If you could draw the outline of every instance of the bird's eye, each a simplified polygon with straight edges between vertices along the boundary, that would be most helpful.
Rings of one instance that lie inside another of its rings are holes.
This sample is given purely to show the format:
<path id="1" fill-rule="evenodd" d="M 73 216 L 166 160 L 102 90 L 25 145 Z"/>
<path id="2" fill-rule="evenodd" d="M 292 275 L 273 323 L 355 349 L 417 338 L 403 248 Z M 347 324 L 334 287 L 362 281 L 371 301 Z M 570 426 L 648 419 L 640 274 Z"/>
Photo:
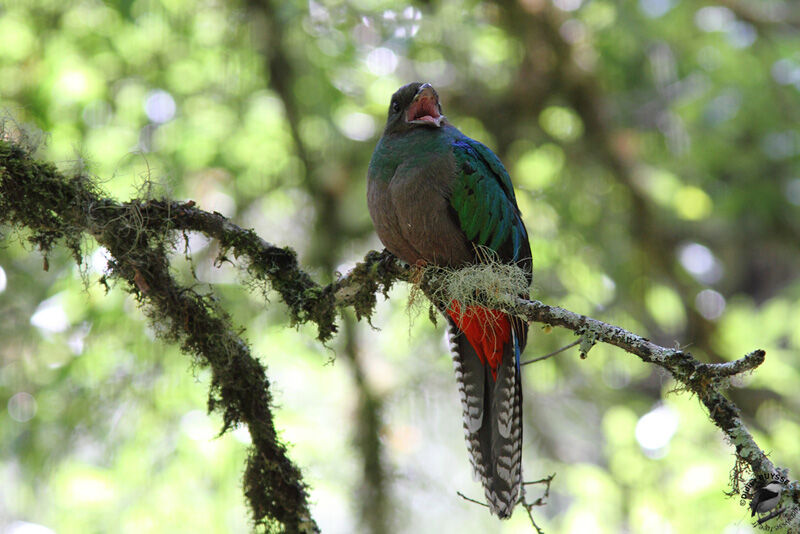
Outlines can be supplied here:
<path id="1" fill-rule="evenodd" d="M 391 109 L 393 113 L 397 113 L 400 109 L 400 105 L 398 101 L 393 101 L 391 104 Z"/>

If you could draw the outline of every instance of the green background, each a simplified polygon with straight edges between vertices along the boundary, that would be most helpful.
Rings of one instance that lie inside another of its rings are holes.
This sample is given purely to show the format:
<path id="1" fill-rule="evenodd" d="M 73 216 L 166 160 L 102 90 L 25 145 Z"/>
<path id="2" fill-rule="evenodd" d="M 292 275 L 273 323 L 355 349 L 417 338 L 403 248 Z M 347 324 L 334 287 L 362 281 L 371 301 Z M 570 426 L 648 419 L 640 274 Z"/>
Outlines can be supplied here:
<path id="1" fill-rule="evenodd" d="M 301 263 L 323 283 L 379 247 L 365 205 L 365 172 L 393 90 L 412 80 L 429 81 L 437 88 L 450 123 L 494 149 L 511 173 L 534 253 L 534 298 L 628 328 L 663 345 L 685 347 L 703 361 L 731 361 L 759 347 L 767 351 L 766 363 L 753 374 L 736 379 L 729 391 L 763 449 L 796 477 L 800 466 L 800 282 L 798 274 L 800 223 L 800 10 L 790 2 L 542 0 L 490 3 L 435 1 L 403 5 L 378 1 L 31 1 L 1 0 L 0 5 L 0 104 L 6 125 L 27 129 L 41 156 L 65 170 L 86 169 L 119 201 L 147 194 L 195 200 L 200 208 L 221 213 L 272 242 L 297 249 Z M 148 325 L 135 301 L 118 287 L 107 293 L 97 282 L 105 267 L 103 251 L 87 238 L 84 264 L 77 267 L 64 250 L 51 254 L 48 272 L 23 234 L 3 229 L 0 269 L 0 533 L 97 532 L 247 532 L 251 526 L 239 486 L 248 435 L 244 428 L 216 438 L 221 420 L 204 414 L 208 375 L 173 347 L 156 339 L 158 325 Z M 213 265 L 217 245 L 194 235 L 188 242 L 197 279 L 193 280 L 182 241 L 175 244 L 174 266 L 186 282 L 215 292 L 267 366 L 277 407 L 277 426 L 311 489 L 314 516 L 324 532 L 531 532 L 523 509 L 503 524 L 455 493 L 481 498 L 483 489 L 471 479 L 453 374 L 441 328 L 430 324 L 424 302 L 408 307 L 409 287 L 398 285 L 372 318 L 373 329 L 346 316 L 339 336 L 326 348 L 315 341 L 313 327 L 287 328 L 282 303 L 247 289 L 246 276 L 230 264 Z M 524 471 L 529 481 L 557 472 L 547 506 L 535 510 L 536 521 L 549 533 L 751 533 L 749 510 L 725 495 L 735 457 L 696 399 L 674 391 L 670 376 L 617 349 L 598 345 L 583 362 L 574 351 L 524 368 Z M 570 332 L 534 328 L 525 357 L 540 356 L 575 339 Z M 531 501 L 541 488 L 528 486 Z"/>

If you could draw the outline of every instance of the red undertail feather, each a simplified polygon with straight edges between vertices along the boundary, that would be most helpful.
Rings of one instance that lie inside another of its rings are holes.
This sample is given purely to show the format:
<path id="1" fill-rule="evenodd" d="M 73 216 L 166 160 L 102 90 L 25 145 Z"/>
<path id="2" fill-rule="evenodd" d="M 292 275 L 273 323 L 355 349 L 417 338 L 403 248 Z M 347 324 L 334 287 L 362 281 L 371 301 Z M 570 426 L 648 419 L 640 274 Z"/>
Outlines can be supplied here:
<path id="1" fill-rule="evenodd" d="M 511 333 L 511 324 L 508 317 L 503 312 L 478 305 L 467 305 L 463 311 L 460 301 L 452 300 L 447 312 L 454 322 L 458 329 L 462 331 L 484 365 L 489 364 L 493 378 L 497 380 L 497 369 L 502 359 L 504 346 L 510 341 Z"/>

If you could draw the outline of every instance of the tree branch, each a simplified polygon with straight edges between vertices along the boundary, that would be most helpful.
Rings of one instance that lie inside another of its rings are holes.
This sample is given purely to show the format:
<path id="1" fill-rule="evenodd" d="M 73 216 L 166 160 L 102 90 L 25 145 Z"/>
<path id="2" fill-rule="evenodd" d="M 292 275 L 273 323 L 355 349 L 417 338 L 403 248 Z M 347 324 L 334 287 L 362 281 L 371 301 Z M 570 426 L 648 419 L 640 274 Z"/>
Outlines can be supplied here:
<path id="1" fill-rule="evenodd" d="M 267 243 L 251 230 L 242 229 L 219 214 L 205 212 L 188 203 L 159 200 L 135 200 L 124 204 L 102 197 L 93 183 L 82 174 L 67 178 L 52 165 L 35 161 L 23 148 L 0 138 L 0 223 L 32 231 L 30 239 L 46 253 L 61 239 L 80 262 L 82 236 L 88 233 L 111 252 L 109 279 L 121 279 L 140 301 L 152 322 L 167 325 L 165 339 L 180 342 L 182 349 L 213 370 L 209 409 L 223 412 L 223 432 L 241 422 L 247 424 L 254 442 L 245 476 L 245 489 L 256 523 L 263 526 L 275 520 L 289 531 L 312 532 L 318 530 L 309 512 L 306 489 L 299 472 L 287 456 L 285 448 L 277 439 L 270 407 L 269 383 L 263 367 L 250 353 L 248 346 L 236 333 L 226 313 L 218 308 L 212 299 L 179 285 L 169 273 L 169 251 L 176 232 L 197 231 L 220 241 L 220 262 L 232 254 L 255 280 L 276 290 L 289 308 L 292 324 L 312 322 L 318 326 L 318 340 L 325 342 L 336 332 L 336 318 L 342 307 L 352 307 L 359 318 L 369 318 L 374 310 L 378 290 L 385 294 L 396 280 L 416 283 L 436 305 L 435 296 L 442 283 L 437 270 L 426 270 L 421 276 L 387 252 L 371 252 L 346 275 L 322 287 L 300 268 L 294 251 Z M 663 347 L 625 329 L 542 302 L 508 296 L 501 301 L 504 310 L 526 320 L 569 329 L 579 336 L 583 356 L 596 341 L 613 345 L 668 371 L 684 389 L 698 396 L 712 420 L 733 444 L 737 457 L 736 474 L 740 462 L 747 465 L 755 478 L 768 479 L 787 473 L 775 467 L 744 425 L 738 407 L 722 394 L 729 377 L 754 370 L 765 358 L 764 350 L 756 350 L 735 361 L 717 364 L 700 363 L 689 352 Z M 799 484 L 786 481 L 783 505 L 797 506 Z M 738 478 L 734 480 L 734 492 L 738 492 Z"/>
<path id="2" fill-rule="evenodd" d="M 722 380 L 735 374 L 752 370 L 764 361 L 765 354 L 764 350 L 756 350 L 739 360 L 723 364 L 707 364 L 699 362 L 688 352 L 659 346 L 645 338 L 619 327 L 554 306 L 550 306 L 537 301 L 518 300 L 508 305 L 508 311 L 531 322 L 537 322 L 566 328 L 585 338 L 613 345 L 639 357 L 642 361 L 656 365 L 666 370 L 687 390 L 695 394 L 706 407 L 713 422 L 724 432 L 736 449 L 737 456 L 750 466 L 754 475 L 771 476 L 775 471 L 775 467 L 758 445 L 741 420 L 739 409 L 720 392 L 728 384 Z"/>
<path id="3" fill-rule="evenodd" d="M 89 234 L 110 251 L 109 272 L 101 281 L 122 280 L 143 306 L 146 314 L 166 340 L 180 343 L 183 352 L 193 355 L 199 365 L 211 368 L 212 378 L 207 408 L 221 412 L 223 419 L 222 433 L 241 423 L 247 424 L 253 444 L 248 456 L 243 483 L 255 524 L 260 529 L 269 530 L 278 525 L 288 532 L 319 532 L 309 512 L 307 489 L 298 469 L 287 456 L 285 446 L 278 440 L 272 416 L 270 386 L 264 368 L 250 352 L 248 345 L 238 336 L 227 314 L 209 297 L 177 283 L 169 270 L 169 252 L 176 228 L 172 221 L 182 216 L 177 203 L 162 202 L 153 204 L 139 200 L 123 204 L 101 197 L 95 185 L 81 173 L 68 179 L 51 164 L 34 161 L 23 147 L 5 141 L 0 132 L 0 223 L 32 231 L 30 238 L 46 255 L 58 241 L 64 241 L 80 264 L 82 236 Z M 241 231 L 248 244 L 260 243 L 255 249 L 265 254 L 264 263 L 276 273 L 292 272 L 293 252 L 264 246 L 251 231 Z M 199 228 L 215 228 L 228 238 L 239 233 L 226 225 L 220 215 L 195 213 Z M 311 279 L 287 278 L 294 291 L 301 292 Z M 166 217 L 156 217 L 154 206 L 171 213 Z"/>

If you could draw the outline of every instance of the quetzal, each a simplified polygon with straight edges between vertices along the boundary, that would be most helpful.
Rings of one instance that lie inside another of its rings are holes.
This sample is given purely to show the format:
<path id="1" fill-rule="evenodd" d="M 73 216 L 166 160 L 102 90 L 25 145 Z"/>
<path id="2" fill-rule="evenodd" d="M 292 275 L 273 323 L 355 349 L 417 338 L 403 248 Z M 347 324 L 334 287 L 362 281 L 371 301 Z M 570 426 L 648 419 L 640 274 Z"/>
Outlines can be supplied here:
<path id="1" fill-rule="evenodd" d="M 368 172 L 368 206 L 379 238 L 391 252 L 409 264 L 428 264 L 456 268 L 486 261 L 488 247 L 497 261 L 517 264 L 524 272 L 528 283 L 519 295 L 528 299 L 532 265 L 530 246 L 509 175 L 497 156 L 486 146 L 466 136 L 448 123 L 443 114 L 437 93 L 430 84 L 412 83 L 402 87 L 392 96 L 385 129 L 373 153 Z M 447 318 L 450 343 L 462 404 L 466 441 L 475 475 L 482 481 L 491 512 L 502 518 L 509 517 L 521 495 L 522 407 L 520 356 L 527 341 L 527 323 L 500 311 L 473 304 L 463 306 L 454 299 L 443 312 Z"/>

